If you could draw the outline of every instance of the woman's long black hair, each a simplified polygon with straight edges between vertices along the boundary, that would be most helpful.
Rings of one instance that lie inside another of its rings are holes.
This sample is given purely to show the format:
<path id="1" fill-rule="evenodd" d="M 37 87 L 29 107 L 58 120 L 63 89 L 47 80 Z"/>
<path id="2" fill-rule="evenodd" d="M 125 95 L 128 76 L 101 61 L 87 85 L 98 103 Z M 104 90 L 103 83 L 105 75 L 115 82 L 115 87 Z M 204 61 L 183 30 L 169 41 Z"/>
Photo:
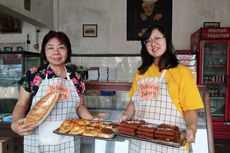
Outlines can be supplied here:
<path id="1" fill-rule="evenodd" d="M 170 37 L 169 39 L 165 28 L 164 27 L 164 26 L 158 24 L 154 24 L 149 27 L 145 33 L 142 40 L 141 41 L 142 48 L 141 51 L 142 64 L 138 69 L 140 74 L 144 74 L 152 64 L 154 62 L 154 58 L 148 53 L 146 46 L 144 43 L 145 40 L 150 38 L 150 36 L 153 30 L 157 29 L 165 36 L 166 42 L 166 50 L 165 52 L 160 58 L 158 66 L 160 73 L 163 69 L 167 69 L 176 67 L 178 64 L 178 60 L 176 57 L 175 50 L 173 46 Z"/>

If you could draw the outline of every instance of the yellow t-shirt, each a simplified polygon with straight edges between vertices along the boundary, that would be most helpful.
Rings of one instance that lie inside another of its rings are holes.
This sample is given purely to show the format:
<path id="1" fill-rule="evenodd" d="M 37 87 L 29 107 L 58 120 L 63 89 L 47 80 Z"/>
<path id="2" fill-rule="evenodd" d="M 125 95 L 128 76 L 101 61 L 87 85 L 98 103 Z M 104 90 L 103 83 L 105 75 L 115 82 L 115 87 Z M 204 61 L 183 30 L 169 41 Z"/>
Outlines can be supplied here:
<path id="1" fill-rule="evenodd" d="M 200 109 L 204 107 L 203 104 L 200 94 L 193 76 L 191 72 L 186 66 L 179 64 L 177 67 L 168 69 L 165 74 L 166 82 L 170 96 L 175 105 L 180 112 L 188 110 Z M 143 78 L 148 77 L 160 77 L 163 71 L 159 73 L 159 69 L 153 63 L 148 69 L 142 76 Z M 135 77 L 133 81 L 132 86 L 129 92 L 129 98 L 133 97 L 136 91 L 140 75 L 137 70 Z"/>

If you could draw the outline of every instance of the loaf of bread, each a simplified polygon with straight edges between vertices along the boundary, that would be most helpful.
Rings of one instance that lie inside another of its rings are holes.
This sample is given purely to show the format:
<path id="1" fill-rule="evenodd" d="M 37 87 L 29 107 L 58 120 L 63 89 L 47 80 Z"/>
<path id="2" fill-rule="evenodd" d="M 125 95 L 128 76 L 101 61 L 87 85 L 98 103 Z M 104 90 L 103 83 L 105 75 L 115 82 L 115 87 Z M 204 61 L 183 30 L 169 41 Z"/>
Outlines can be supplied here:
<path id="1" fill-rule="evenodd" d="M 27 125 L 32 124 L 36 124 L 37 127 L 41 122 L 43 122 L 50 112 L 55 105 L 56 101 L 58 100 L 59 94 L 60 93 L 52 92 L 51 92 L 40 99 L 34 106 L 27 115 L 26 117 L 25 124 Z"/>
<path id="2" fill-rule="evenodd" d="M 158 128 L 155 131 L 154 137 L 158 140 L 177 143 L 180 141 L 180 136 L 181 132 L 179 131 L 179 127 L 175 125 L 167 124 L 160 124 Z"/>
<path id="3" fill-rule="evenodd" d="M 162 123 L 162 124 L 159 125 L 159 128 L 162 128 L 167 129 L 165 128 L 176 130 L 178 131 L 179 129 L 179 127 L 175 125 Z"/>
<path id="4" fill-rule="evenodd" d="M 133 120 L 131 121 L 123 121 L 119 124 L 118 131 L 119 133 L 131 136 L 135 136 L 136 134 L 136 132 L 139 126 L 145 124 L 145 121 L 141 120 Z"/>
<path id="5" fill-rule="evenodd" d="M 131 121 L 122 121 L 119 126 L 120 127 L 124 127 L 133 129 L 137 129 L 140 125 L 145 124 L 145 121 L 143 120 L 133 120 Z"/>
<path id="6" fill-rule="evenodd" d="M 145 139 L 150 139 L 150 140 L 154 139 L 154 133 L 157 127 L 153 125 L 147 124 L 143 124 L 139 126 L 136 133 L 138 134 L 135 136 Z"/>
<path id="7" fill-rule="evenodd" d="M 147 124 L 143 124 L 145 125 L 141 125 L 138 127 L 138 131 L 149 132 L 150 133 L 154 133 L 154 131 L 155 131 L 157 127 L 153 125 Z"/>
<path id="8" fill-rule="evenodd" d="M 122 134 L 133 136 L 137 135 L 136 134 L 136 129 L 130 128 L 119 126 L 118 128 L 118 132 Z"/>

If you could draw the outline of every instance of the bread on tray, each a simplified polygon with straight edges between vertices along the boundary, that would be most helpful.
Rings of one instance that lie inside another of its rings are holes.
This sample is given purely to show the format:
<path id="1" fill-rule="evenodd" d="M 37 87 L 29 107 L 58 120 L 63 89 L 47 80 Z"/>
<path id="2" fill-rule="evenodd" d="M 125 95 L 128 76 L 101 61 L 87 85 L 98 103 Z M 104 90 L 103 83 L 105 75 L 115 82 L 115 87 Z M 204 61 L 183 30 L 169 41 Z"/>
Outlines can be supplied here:
<path id="1" fill-rule="evenodd" d="M 112 138 L 114 135 L 114 133 L 112 129 L 105 128 L 101 128 L 103 129 L 99 129 L 101 130 L 99 131 L 97 136 L 99 137 L 106 138 Z"/>
<path id="2" fill-rule="evenodd" d="M 158 140 L 166 142 L 172 142 L 178 144 L 182 143 L 181 142 L 181 132 L 178 126 L 170 124 L 167 124 L 163 123 L 159 125 L 150 124 L 145 122 L 141 120 L 140 121 L 136 120 L 132 121 L 123 121 L 119 124 L 118 131 L 119 134 L 130 136 L 134 138 L 140 138 L 148 140 Z"/>
<path id="3" fill-rule="evenodd" d="M 110 138 L 114 137 L 114 133 L 116 130 L 117 126 L 114 125 L 116 124 L 106 122 L 98 121 L 92 121 L 84 119 L 73 119 L 71 120 L 67 120 L 63 121 L 63 122 L 59 128 L 58 132 L 72 135 L 78 135 L 82 136 L 95 137 L 106 138 Z"/>
<path id="4" fill-rule="evenodd" d="M 55 105 L 55 104 L 58 99 L 59 95 L 60 94 L 56 92 L 52 92 L 50 93 L 49 93 L 40 99 L 33 107 L 27 115 L 25 120 L 25 124 L 27 125 L 32 124 L 36 124 L 37 127 L 41 122 L 43 122 L 50 112 Z"/>
<path id="5" fill-rule="evenodd" d="M 74 124 L 72 121 L 73 120 L 66 120 L 63 122 L 62 123 L 59 129 L 60 134 L 61 133 L 66 133 L 70 132 L 70 131 L 72 128 Z"/>

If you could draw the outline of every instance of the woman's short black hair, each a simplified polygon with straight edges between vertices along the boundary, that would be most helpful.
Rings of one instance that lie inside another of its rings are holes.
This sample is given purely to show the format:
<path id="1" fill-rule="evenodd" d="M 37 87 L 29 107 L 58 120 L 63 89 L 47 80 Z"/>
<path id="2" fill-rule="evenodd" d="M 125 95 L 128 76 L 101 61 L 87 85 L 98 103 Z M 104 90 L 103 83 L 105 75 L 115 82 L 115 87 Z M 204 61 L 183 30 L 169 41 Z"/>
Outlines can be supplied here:
<path id="1" fill-rule="evenodd" d="M 61 32 L 57 31 L 59 32 L 53 31 L 52 30 L 48 32 L 44 37 L 42 42 L 41 51 L 41 55 L 42 59 L 46 61 L 47 62 L 48 62 L 45 54 L 45 47 L 49 40 L 53 38 L 56 38 L 67 47 L 67 58 L 65 62 L 65 63 L 69 63 L 71 60 L 71 56 L 72 52 L 71 45 L 70 41 L 68 37 L 64 32 Z"/>
<path id="2" fill-rule="evenodd" d="M 159 24 L 154 24 L 149 27 L 148 28 L 144 34 L 141 40 L 142 49 L 141 50 L 142 65 L 138 68 L 140 74 L 144 74 L 151 65 L 153 64 L 154 60 L 154 59 L 148 52 L 145 44 L 144 41 L 149 38 L 153 30 L 158 29 L 164 36 L 166 40 L 166 50 L 164 54 L 160 57 L 159 64 L 158 66 L 160 71 L 164 70 L 162 69 L 167 69 L 176 67 L 178 65 L 178 61 L 176 57 L 175 50 L 171 41 L 171 38 L 169 38 L 165 27 L 163 25 Z"/>

